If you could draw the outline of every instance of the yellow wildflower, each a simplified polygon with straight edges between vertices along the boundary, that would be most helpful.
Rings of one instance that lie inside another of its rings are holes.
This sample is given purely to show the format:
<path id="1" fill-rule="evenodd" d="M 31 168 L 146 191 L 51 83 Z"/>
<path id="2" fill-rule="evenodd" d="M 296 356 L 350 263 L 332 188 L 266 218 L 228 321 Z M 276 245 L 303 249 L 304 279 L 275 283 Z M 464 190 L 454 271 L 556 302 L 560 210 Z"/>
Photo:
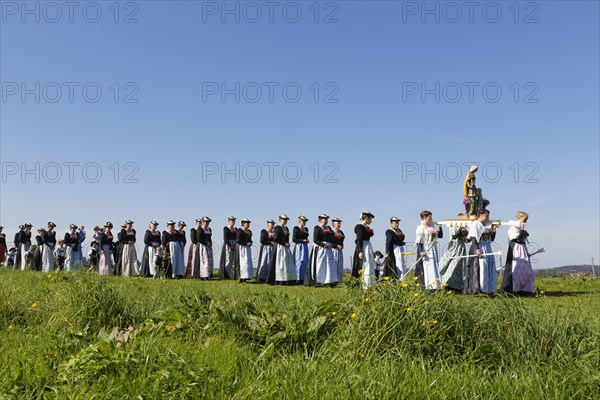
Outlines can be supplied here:
<path id="1" fill-rule="evenodd" d="M 383 281 L 388 281 L 390 279 L 389 276 L 385 276 L 383 279 L 385 280 Z"/>
<path id="2" fill-rule="evenodd" d="M 402 288 L 406 288 L 408 285 L 407 284 L 403 282 L 401 285 Z"/>
<path id="3" fill-rule="evenodd" d="M 414 293 L 414 296 L 417 297 L 419 296 L 419 293 Z"/>
<path id="4" fill-rule="evenodd" d="M 418 277 L 413 277 L 412 279 L 413 281 L 417 281 Z"/>
<path id="5" fill-rule="evenodd" d="M 38 307 L 37 306 L 37 303 L 32 303 L 31 307 L 34 308 Z"/>
<path id="6" fill-rule="evenodd" d="M 330 313 L 332 314 L 330 315 L 335 316 L 336 314 L 336 312 L 334 311 Z"/>
<path id="7" fill-rule="evenodd" d="M 414 286 L 419 287 L 421 286 L 420 283 L 415 283 L 417 284 Z"/>
<path id="8" fill-rule="evenodd" d="M 356 313 L 352 313 L 351 316 L 353 318 L 357 317 L 356 316 Z"/>
<path id="9" fill-rule="evenodd" d="M 433 324 L 437 324 L 439 322 L 437 320 L 433 320 L 432 322 Z"/>
<path id="10" fill-rule="evenodd" d="M 8 330 L 13 330 L 14 326 L 13 324 L 9 324 L 8 326 Z"/>

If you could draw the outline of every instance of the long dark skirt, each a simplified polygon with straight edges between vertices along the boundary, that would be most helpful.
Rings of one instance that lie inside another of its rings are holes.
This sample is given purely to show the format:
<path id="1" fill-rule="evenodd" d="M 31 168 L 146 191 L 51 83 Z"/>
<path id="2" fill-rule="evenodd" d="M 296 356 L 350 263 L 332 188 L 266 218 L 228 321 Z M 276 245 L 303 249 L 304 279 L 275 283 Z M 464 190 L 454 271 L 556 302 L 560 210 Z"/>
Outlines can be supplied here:
<path id="1" fill-rule="evenodd" d="M 305 271 L 304 280 L 303 282 L 305 286 L 315 286 L 316 284 L 316 280 L 315 282 L 314 275 L 316 258 L 314 255 L 315 249 L 318 245 L 314 245 L 311 249 L 309 256 L 308 264 Z"/>
<path id="2" fill-rule="evenodd" d="M 236 273 L 239 275 L 239 271 L 236 272 L 235 267 L 235 250 L 236 244 L 232 240 L 233 244 L 229 243 L 223 243 L 220 259 L 219 267 L 219 271 L 218 275 L 219 279 L 235 279 Z"/>
<path id="3" fill-rule="evenodd" d="M 464 289 L 464 293 L 469 294 L 476 294 L 480 292 L 480 283 L 479 274 L 480 268 L 479 259 L 475 255 L 477 249 L 477 245 L 471 244 L 469 251 L 469 255 L 472 255 L 467 260 L 465 275 Z"/>
<path id="4" fill-rule="evenodd" d="M 150 271 L 150 262 L 148 254 L 148 246 L 147 244 L 144 248 L 142 258 L 140 272 L 140 276 L 143 277 L 149 277 L 151 276 Z"/>

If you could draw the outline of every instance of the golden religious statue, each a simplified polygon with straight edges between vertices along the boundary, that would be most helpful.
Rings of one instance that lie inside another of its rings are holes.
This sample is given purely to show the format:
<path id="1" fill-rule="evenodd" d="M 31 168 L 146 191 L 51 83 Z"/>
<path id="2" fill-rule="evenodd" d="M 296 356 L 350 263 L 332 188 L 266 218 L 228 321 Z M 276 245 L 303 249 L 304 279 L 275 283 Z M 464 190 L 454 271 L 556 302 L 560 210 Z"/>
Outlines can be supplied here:
<path id="1" fill-rule="evenodd" d="M 477 217 L 479 211 L 485 208 L 483 201 L 482 189 L 476 187 L 476 179 L 475 174 L 478 170 L 478 166 L 472 165 L 464 181 L 463 188 L 464 199 L 463 203 L 465 206 L 466 212 L 468 216 L 473 216 Z"/>

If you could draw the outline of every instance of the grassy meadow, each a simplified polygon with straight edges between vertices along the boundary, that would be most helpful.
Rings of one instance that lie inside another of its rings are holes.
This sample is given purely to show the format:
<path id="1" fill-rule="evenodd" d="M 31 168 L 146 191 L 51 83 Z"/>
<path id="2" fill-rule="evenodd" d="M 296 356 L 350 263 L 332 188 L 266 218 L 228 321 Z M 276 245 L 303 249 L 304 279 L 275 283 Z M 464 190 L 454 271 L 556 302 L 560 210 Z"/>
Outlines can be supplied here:
<path id="1" fill-rule="evenodd" d="M 346 285 L 336 288 L 277 287 L 224 281 L 162 280 L 99 276 L 82 272 L 45 274 L 1 269 L 0 274 L 0 398 L 145 399 L 195 398 L 230 399 L 600 399 L 600 278 L 546 279 L 536 281 L 537 296 L 522 299 L 497 296 L 466 296 L 446 291 L 432 292 L 423 290 L 414 283 L 382 282 L 366 292 Z"/>

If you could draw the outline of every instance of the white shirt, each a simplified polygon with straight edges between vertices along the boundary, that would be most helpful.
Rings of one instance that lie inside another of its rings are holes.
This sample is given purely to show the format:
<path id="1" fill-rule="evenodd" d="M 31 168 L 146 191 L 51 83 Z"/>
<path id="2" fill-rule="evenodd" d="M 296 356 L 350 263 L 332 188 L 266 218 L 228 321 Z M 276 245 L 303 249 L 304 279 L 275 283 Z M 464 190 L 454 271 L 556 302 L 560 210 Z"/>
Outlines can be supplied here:
<path id="1" fill-rule="evenodd" d="M 476 240 L 479 241 L 482 235 L 491 231 L 492 227 L 492 225 L 490 221 L 485 222 L 487 223 L 482 223 L 478 220 L 476 220 L 471 223 L 469 230 L 468 237 L 475 237 Z"/>
<path id="2" fill-rule="evenodd" d="M 510 220 L 509 222 L 504 225 L 509 225 L 508 232 L 507 232 L 509 240 L 512 240 L 517 239 L 521 231 L 520 225 L 520 221 L 516 221 Z"/>
<path id="3" fill-rule="evenodd" d="M 432 226 L 427 226 L 422 224 L 417 227 L 416 232 L 416 237 L 415 244 L 429 244 L 437 238 L 437 234 L 433 236 L 433 233 L 438 231 L 436 227 Z"/>

